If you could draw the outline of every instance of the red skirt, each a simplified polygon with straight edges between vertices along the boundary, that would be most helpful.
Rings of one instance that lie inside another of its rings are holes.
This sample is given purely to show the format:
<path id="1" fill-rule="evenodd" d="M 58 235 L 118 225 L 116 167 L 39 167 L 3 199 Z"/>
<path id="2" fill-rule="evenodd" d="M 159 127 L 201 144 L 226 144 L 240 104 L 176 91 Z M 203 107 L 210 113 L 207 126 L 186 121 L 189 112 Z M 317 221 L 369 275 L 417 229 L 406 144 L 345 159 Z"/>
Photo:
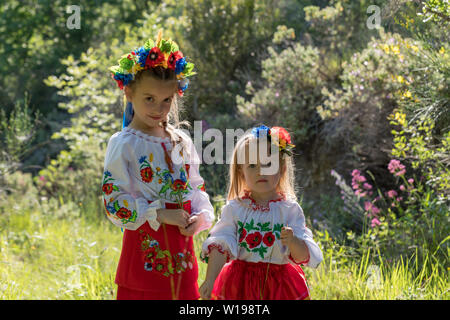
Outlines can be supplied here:
<path id="1" fill-rule="evenodd" d="M 212 292 L 212 299 L 217 300 L 298 300 L 309 299 L 309 292 L 304 273 L 300 266 L 289 264 L 277 264 L 258 262 L 259 263 L 248 262 L 241 260 L 234 260 L 225 265 L 216 280 Z"/>
<path id="2" fill-rule="evenodd" d="M 162 299 L 167 300 L 197 300 L 200 296 L 198 290 L 198 266 L 194 251 L 193 238 L 181 235 L 177 226 L 161 224 L 158 231 L 154 231 L 147 222 L 136 230 L 124 230 L 122 249 L 117 270 L 115 282 L 118 286 L 117 300 L 158 300 Z M 191 214 L 191 204 L 188 200 L 184 205 L 184 210 Z M 166 203 L 166 208 L 171 209 L 179 208 L 178 204 L 172 203 Z"/>

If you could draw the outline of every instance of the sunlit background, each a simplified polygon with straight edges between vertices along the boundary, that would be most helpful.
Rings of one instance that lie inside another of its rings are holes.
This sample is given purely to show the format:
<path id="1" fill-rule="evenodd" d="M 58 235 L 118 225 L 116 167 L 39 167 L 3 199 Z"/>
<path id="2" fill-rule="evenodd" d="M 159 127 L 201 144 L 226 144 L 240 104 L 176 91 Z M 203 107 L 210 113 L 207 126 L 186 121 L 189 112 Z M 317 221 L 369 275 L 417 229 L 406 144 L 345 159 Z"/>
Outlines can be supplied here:
<path id="1" fill-rule="evenodd" d="M 296 145 L 295 156 L 298 196 L 315 239 L 323 250 L 324 260 L 317 270 L 304 267 L 313 299 L 448 299 L 449 246 L 450 162 L 450 79 L 450 8 L 447 0 L 411 1 L 192 0 L 187 1 L 108 0 L 102 1 L 36 1 L 2 0 L 0 8 L 0 299 L 116 299 L 114 279 L 121 247 L 122 231 L 106 219 L 101 187 L 105 151 L 109 136 L 121 129 L 123 97 L 107 70 L 122 54 L 136 48 L 163 28 L 165 37 L 174 39 L 197 68 L 185 96 L 182 118 L 190 121 L 203 120 L 203 128 L 249 128 L 255 125 L 282 126 L 289 130 Z M 225 200 L 227 183 L 227 164 L 201 166 L 201 172 L 218 217 Z M 207 265 L 199 260 L 199 283 L 203 282 Z M 195 240 L 197 255 L 206 234 L 205 230 Z"/>

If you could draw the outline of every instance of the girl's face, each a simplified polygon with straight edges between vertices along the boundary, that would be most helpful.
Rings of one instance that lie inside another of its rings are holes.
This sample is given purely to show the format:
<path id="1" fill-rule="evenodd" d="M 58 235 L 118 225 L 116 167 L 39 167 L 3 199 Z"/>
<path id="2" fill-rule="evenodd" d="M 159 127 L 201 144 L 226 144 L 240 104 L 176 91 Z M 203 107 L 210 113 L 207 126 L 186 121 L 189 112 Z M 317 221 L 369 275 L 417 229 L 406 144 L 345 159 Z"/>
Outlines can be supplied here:
<path id="1" fill-rule="evenodd" d="M 139 127 L 148 129 L 158 127 L 160 122 L 167 120 L 167 117 L 171 107 L 172 101 L 175 97 L 176 89 L 177 85 L 176 81 L 170 81 L 160 80 L 147 76 L 143 76 L 140 80 L 133 88 L 125 87 L 125 93 L 127 100 L 133 104 L 134 115 L 133 118 L 132 123 Z"/>
<path id="2" fill-rule="evenodd" d="M 261 193 L 265 194 L 269 193 L 273 193 L 277 191 L 277 187 L 284 169 L 284 168 L 280 162 L 279 169 L 275 174 L 271 175 L 261 175 L 261 169 L 270 167 L 272 165 L 271 162 L 264 164 L 261 163 L 259 157 L 256 164 L 250 163 L 249 159 L 249 149 L 246 145 L 245 156 L 245 163 L 240 165 L 238 170 L 243 177 L 247 186 L 252 192 L 257 193 Z"/>

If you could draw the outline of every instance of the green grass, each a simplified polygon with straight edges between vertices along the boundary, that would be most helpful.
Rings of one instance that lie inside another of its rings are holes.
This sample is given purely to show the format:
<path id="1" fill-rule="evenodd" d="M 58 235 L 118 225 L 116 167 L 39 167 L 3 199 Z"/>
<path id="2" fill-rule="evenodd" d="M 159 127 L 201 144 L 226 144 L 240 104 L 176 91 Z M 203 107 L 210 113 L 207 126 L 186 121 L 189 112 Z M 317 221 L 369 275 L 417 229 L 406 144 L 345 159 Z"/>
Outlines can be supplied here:
<path id="1" fill-rule="evenodd" d="M 115 299 L 116 291 L 114 279 L 121 248 L 122 232 L 105 218 L 86 217 L 56 218 L 53 214 L 43 213 L 39 206 L 17 209 L 0 213 L 0 299 Z M 341 261 L 337 253 L 332 250 L 324 250 L 325 259 L 317 269 L 304 268 L 311 291 L 312 299 L 449 299 L 448 270 L 439 261 L 415 261 L 414 258 L 392 262 L 385 261 L 368 250 L 362 259 Z M 206 266 L 198 257 L 202 241 L 207 237 L 207 231 L 203 231 L 196 238 L 195 245 L 199 266 L 199 285 L 206 275 Z"/>

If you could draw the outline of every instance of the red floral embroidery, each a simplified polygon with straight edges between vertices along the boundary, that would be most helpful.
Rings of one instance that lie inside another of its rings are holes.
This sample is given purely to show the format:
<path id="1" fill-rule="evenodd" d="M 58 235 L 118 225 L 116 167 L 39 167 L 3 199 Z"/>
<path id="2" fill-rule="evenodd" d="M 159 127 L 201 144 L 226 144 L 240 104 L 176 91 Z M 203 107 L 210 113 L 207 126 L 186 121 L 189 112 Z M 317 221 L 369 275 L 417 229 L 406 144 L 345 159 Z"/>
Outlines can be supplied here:
<path id="1" fill-rule="evenodd" d="M 169 271 L 168 266 L 168 261 L 167 257 L 163 257 L 165 258 L 158 258 L 154 259 L 153 267 L 154 269 L 155 270 L 164 274 L 165 273 Z"/>
<path id="2" fill-rule="evenodd" d="M 143 168 L 140 172 L 142 179 L 144 182 L 149 183 L 152 181 L 153 177 L 153 172 L 151 168 L 149 167 Z"/>
<path id="3" fill-rule="evenodd" d="M 240 232 L 239 242 L 242 242 L 246 236 L 247 235 L 247 231 L 245 229 L 241 229 L 243 230 Z"/>
<path id="4" fill-rule="evenodd" d="M 243 192 L 245 193 L 243 197 L 240 199 L 249 199 L 251 202 L 251 208 L 254 210 L 263 211 L 265 212 L 270 211 L 270 203 L 275 202 L 281 201 L 286 199 L 286 195 L 285 194 L 280 192 L 278 198 L 273 200 L 269 200 L 267 206 L 263 206 L 256 203 L 256 202 L 250 195 L 250 191 L 246 190 Z"/>
<path id="5" fill-rule="evenodd" d="M 224 250 L 221 245 L 213 243 L 209 245 L 207 249 L 208 251 L 205 256 L 201 255 L 200 258 L 207 263 L 208 262 L 208 258 L 213 248 L 217 249 L 221 254 L 225 254 L 226 256 L 226 262 L 229 262 L 230 258 L 230 254 L 228 250 Z"/>
<path id="6" fill-rule="evenodd" d="M 113 184 L 111 183 L 107 183 L 102 186 L 102 191 L 107 195 L 111 194 L 113 190 Z"/>
<path id="7" fill-rule="evenodd" d="M 132 216 L 132 212 L 129 210 L 123 207 L 116 212 L 116 216 L 121 219 L 128 219 Z"/>
<path id="8" fill-rule="evenodd" d="M 188 251 L 184 253 L 180 252 L 173 254 L 167 250 L 163 250 L 160 246 L 158 242 L 147 233 L 142 230 L 139 230 L 139 237 L 141 244 L 142 258 L 144 262 L 144 269 L 147 271 L 153 271 L 167 277 L 175 272 L 180 273 L 193 268 L 196 260 L 192 253 Z"/>
<path id="9" fill-rule="evenodd" d="M 153 247 L 148 247 L 148 248 L 144 250 L 144 254 L 143 256 L 144 262 L 146 262 L 151 263 L 154 258 L 156 257 L 157 251 L 157 247 L 155 246 Z"/>
<path id="10" fill-rule="evenodd" d="M 190 164 L 185 164 L 186 172 L 188 179 L 189 177 Z"/>
<path id="11" fill-rule="evenodd" d="M 246 240 L 247 244 L 248 244 L 250 249 L 251 249 L 257 246 L 261 243 L 262 239 L 262 237 L 261 233 L 257 232 L 255 232 L 248 235 L 245 240 Z"/>
<path id="12" fill-rule="evenodd" d="M 271 232 L 266 232 L 263 238 L 263 243 L 267 246 L 269 247 L 272 246 L 275 240 L 275 235 Z"/>
<path id="13" fill-rule="evenodd" d="M 181 190 L 185 190 L 187 188 L 187 184 L 180 179 L 176 179 L 173 183 L 172 185 L 172 189 L 176 191 Z"/>

